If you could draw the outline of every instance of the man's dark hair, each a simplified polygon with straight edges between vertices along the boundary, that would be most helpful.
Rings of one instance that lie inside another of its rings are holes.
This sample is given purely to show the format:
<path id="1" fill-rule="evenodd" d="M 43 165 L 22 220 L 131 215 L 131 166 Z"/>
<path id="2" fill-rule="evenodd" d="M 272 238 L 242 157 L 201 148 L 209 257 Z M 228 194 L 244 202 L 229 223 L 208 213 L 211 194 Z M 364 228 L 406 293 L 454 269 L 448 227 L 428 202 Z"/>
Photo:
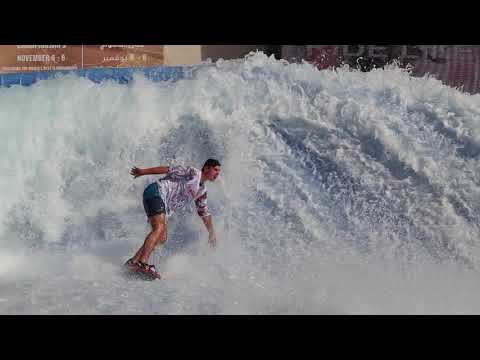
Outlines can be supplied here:
<path id="1" fill-rule="evenodd" d="M 210 167 L 221 166 L 220 162 L 218 160 L 210 158 L 204 164 L 202 168 L 202 172 L 206 167 Z"/>

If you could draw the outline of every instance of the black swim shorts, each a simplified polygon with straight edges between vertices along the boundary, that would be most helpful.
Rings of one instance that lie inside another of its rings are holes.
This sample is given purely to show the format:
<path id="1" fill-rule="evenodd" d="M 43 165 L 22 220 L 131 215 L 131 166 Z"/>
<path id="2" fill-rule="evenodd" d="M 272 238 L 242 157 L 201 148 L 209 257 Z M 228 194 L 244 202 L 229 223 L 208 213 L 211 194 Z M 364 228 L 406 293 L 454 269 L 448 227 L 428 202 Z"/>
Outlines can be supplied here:
<path id="1" fill-rule="evenodd" d="M 143 194 L 143 204 L 145 211 L 146 215 L 149 217 L 160 214 L 166 213 L 165 205 L 160 195 L 158 190 L 158 186 L 156 182 L 154 182 L 146 187 Z"/>

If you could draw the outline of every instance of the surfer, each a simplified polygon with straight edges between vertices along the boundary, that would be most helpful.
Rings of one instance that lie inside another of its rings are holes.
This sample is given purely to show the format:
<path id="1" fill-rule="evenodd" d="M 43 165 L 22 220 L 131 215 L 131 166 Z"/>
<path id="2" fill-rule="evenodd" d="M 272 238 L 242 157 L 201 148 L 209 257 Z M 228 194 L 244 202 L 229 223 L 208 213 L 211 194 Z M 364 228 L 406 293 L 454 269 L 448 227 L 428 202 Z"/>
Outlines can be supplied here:
<path id="1" fill-rule="evenodd" d="M 167 219 L 176 211 L 192 201 L 195 203 L 198 214 L 202 219 L 209 233 L 208 244 L 212 247 L 216 246 L 216 236 L 213 225 L 212 218 L 207 206 L 207 194 L 205 185 L 206 181 L 214 181 L 220 175 L 221 163 L 215 159 L 208 159 L 200 170 L 194 167 L 174 166 L 176 167 L 163 166 L 141 169 L 134 166 L 129 173 L 136 178 L 144 175 L 167 174 L 146 187 L 143 193 L 143 204 L 151 229 L 144 242 L 135 255 L 126 262 L 126 266 L 139 268 L 145 272 L 157 274 L 155 266 L 148 264 L 149 257 L 157 245 L 164 245 L 167 240 Z"/>

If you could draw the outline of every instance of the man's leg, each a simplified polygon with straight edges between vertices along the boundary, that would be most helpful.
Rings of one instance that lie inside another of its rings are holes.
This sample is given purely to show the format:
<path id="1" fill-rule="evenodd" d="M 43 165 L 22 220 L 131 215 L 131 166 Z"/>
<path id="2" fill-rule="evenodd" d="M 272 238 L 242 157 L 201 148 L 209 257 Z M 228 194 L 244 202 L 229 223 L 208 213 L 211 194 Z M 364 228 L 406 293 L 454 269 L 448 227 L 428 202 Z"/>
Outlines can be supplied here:
<path id="1" fill-rule="evenodd" d="M 148 263 L 148 260 L 155 247 L 159 242 L 162 243 L 164 238 L 166 239 L 166 229 L 165 213 L 157 215 L 152 216 L 148 219 L 152 228 L 151 232 L 147 236 L 144 243 L 132 259 L 134 263 L 140 261 L 144 263 Z"/>
<path id="2" fill-rule="evenodd" d="M 160 244 L 160 245 L 164 245 L 166 243 L 167 239 L 167 224 L 165 224 L 165 229 L 162 233 L 162 236 L 159 237 L 157 242 L 155 245 L 155 247 Z M 142 245 L 132 259 L 132 262 L 137 263 L 140 258 L 143 252 L 144 246 L 144 244 L 142 244 Z M 147 237 L 145 241 L 147 240 L 148 236 Z"/>
<path id="3" fill-rule="evenodd" d="M 142 245 L 131 260 L 132 260 L 133 264 L 134 263 L 138 262 L 138 260 L 140 257 L 143 251 L 144 247 L 143 243 Z"/>

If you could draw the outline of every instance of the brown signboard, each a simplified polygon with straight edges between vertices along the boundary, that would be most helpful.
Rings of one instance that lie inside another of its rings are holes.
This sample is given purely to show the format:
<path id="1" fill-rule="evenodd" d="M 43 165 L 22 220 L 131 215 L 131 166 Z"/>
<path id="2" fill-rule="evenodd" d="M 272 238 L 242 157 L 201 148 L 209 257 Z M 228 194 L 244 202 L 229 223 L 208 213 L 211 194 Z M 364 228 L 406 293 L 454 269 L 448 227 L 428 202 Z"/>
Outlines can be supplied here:
<path id="1" fill-rule="evenodd" d="M 480 93 L 480 46 L 475 45 L 349 45 L 304 45 L 307 60 L 311 62 L 319 69 L 334 68 L 348 63 L 351 67 L 367 71 L 377 67 L 381 67 L 394 60 L 398 61 L 400 66 L 411 66 L 413 76 L 422 76 L 430 74 L 449 86 L 458 87 L 469 93 Z"/>
<path id="2" fill-rule="evenodd" d="M 159 66 L 164 64 L 164 49 L 163 45 L 0 45 L 0 73 L 7 73 L 37 71 L 62 70 L 71 70 L 98 67 L 144 67 Z"/>
<path id="3" fill-rule="evenodd" d="M 94 67 L 147 67 L 163 65 L 164 63 L 164 53 L 163 45 L 83 45 L 83 61 L 82 66 L 87 68 Z"/>

